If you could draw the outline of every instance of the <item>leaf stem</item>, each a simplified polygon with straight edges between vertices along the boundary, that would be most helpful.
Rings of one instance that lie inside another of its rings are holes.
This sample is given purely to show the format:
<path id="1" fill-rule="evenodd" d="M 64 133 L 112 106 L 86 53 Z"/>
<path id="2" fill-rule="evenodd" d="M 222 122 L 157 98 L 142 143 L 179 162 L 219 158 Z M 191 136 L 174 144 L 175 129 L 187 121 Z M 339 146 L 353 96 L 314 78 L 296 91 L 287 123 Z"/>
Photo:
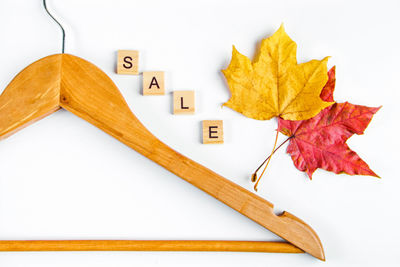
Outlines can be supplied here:
<path id="1" fill-rule="evenodd" d="M 254 190 L 257 191 L 257 186 L 265 171 L 268 165 L 273 154 L 278 150 L 287 142 L 292 138 L 293 138 L 293 136 L 289 137 L 277 147 L 276 146 L 279 132 L 277 131 L 274 147 L 272 152 L 262 163 L 256 170 L 253 174 L 252 177 L 252 181 L 256 183 L 254 187 Z M 257 178 L 257 173 L 260 169 L 266 162 L 266 166 L 265 166 L 263 171 L 258 179 Z"/>

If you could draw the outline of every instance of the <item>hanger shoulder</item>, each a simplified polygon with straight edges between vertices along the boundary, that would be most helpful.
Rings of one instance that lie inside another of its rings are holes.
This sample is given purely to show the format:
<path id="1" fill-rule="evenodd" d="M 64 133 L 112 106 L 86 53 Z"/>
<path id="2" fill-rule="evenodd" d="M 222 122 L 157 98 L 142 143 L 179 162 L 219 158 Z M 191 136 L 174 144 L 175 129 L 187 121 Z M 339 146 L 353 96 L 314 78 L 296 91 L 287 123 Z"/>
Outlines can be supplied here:
<path id="1" fill-rule="evenodd" d="M 322 245 L 318 237 L 311 227 L 290 213 L 286 212 L 278 216 L 274 214 L 273 207 L 271 203 L 226 179 L 212 171 L 175 151 L 163 143 L 148 131 L 132 113 L 118 89 L 108 76 L 95 66 L 84 60 L 71 55 L 65 55 L 63 59 L 63 72 L 61 84 L 60 103 L 62 107 L 101 129 L 114 137 L 175 174 L 261 225 L 312 255 L 323 260 L 324 256 Z"/>
<path id="2" fill-rule="evenodd" d="M 132 113 L 122 95 L 113 82 L 102 70 L 87 61 L 72 55 L 63 55 L 63 72 L 60 91 L 60 106 L 65 109 L 71 112 L 99 128 L 121 141 L 124 140 L 126 144 L 146 156 L 153 153 L 146 148 L 152 146 L 153 139 L 156 140 Z M 141 139 L 143 143 L 132 141 L 131 140 Z"/>
<path id="3" fill-rule="evenodd" d="M 60 108 L 59 103 L 59 85 L 61 78 L 61 55 L 53 55 L 37 61 L 27 67 L 16 76 L 6 88 L 3 92 L 0 98 L 0 139 L 5 138 L 26 126 L 56 111 Z"/>

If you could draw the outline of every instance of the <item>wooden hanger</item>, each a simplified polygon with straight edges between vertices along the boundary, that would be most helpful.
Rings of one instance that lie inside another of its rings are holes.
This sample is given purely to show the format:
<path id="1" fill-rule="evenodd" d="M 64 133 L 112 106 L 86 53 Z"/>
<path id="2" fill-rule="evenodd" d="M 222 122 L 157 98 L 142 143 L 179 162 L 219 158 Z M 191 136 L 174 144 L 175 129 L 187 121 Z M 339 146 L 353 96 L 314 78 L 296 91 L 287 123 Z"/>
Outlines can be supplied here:
<path id="1" fill-rule="evenodd" d="M 29 66 L 16 76 L 0 96 L 0 139 L 3 139 L 34 122 L 62 108 L 67 110 L 94 125 L 173 173 L 283 238 L 302 250 L 324 261 L 324 253 L 320 240 L 314 231 L 304 222 L 288 212 L 278 216 L 274 213 L 273 204 L 239 186 L 201 165 L 175 151 L 163 143 L 147 130 L 133 114 L 118 89 L 109 77 L 97 67 L 87 61 L 75 56 L 67 54 L 57 54 L 43 58 Z M 160 249 L 203 250 L 202 245 L 207 250 L 272 251 L 283 251 L 298 252 L 298 249 L 287 244 L 258 242 L 238 242 L 230 243 L 226 241 L 174 241 L 166 242 L 164 248 L 158 240 L 151 243 L 144 241 L 138 241 L 130 244 L 138 248 L 151 249 L 152 245 Z M 0 249 L 6 250 L 8 245 L 12 248 L 19 250 L 18 241 L 8 241 L 8 243 L 0 243 Z M 82 247 L 76 249 L 86 248 L 90 250 L 96 241 L 82 242 Z M 77 244 L 72 241 L 64 242 L 70 250 Z M 59 247 L 50 242 L 41 245 L 48 248 L 53 244 L 52 249 Z M 99 244 L 113 244 L 100 240 Z M 116 245 L 120 248 L 125 245 Z M 108 249 L 113 250 L 110 245 Z"/>
<path id="2" fill-rule="evenodd" d="M 274 213 L 273 204 L 230 181 L 170 148 L 149 132 L 133 114 L 113 81 L 99 68 L 85 60 L 73 55 L 61 53 L 43 58 L 28 66 L 15 77 L 0 96 L 0 140 L 45 117 L 62 108 L 87 121 L 188 182 L 212 196 L 291 243 L 281 242 L 233 241 L 152 241 L 107 240 L 0 241 L 0 251 L 59 250 L 164 250 L 203 251 L 243 251 L 266 252 L 289 252 L 293 253 L 306 252 L 321 260 L 325 260 L 324 251 L 319 238 L 312 228 L 298 218 L 288 212 L 284 212 L 279 216 Z"/>

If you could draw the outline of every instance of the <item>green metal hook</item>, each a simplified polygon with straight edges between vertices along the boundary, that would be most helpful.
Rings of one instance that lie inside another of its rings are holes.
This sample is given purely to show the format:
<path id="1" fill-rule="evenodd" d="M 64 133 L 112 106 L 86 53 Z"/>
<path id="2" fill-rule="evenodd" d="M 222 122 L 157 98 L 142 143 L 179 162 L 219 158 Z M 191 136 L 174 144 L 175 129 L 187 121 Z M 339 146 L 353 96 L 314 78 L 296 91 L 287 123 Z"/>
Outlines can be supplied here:
<path id="1" fill-rule="evenodd" d="M 58 24 L 62 31 L 62 52 L 64 55 L 65 47 L 65 35 L 66 37 L 65 31 L 63 27 L 57 19 L 55 19 L 55 18 L 49 11 L 47 7 L 47 5 L 46 0 L 43 0 L 43 4 L 44 8 L 50 17 Z"/>

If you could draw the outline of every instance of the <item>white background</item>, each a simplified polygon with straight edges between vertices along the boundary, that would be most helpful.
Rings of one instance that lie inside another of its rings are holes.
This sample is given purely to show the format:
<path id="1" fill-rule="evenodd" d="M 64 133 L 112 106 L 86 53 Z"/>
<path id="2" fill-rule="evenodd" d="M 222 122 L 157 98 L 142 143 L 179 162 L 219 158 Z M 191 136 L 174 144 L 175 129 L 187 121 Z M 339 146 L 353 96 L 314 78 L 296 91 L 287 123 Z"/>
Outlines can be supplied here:
<path id="1" fill-rule="evenodd" d="M 371 106 L 383 105 L 370 124 L 365 135 L 352 137 L 348 142 L 382 179 L 360 176 L 338 175 L 319 170 L 311 181 L 295 167 L 283 148 L 273 157 L 266 176 L 260 185 L 259 195 L 274 203 L 278 210 L 287 210 L 304 220 L 316 230 L 324 245 L 327 260 L 324 264 L 308 255 L 238 253 L 130 252 L 0 253 L 0 266 L 306 266 L 398 266 L 400 185 L 398 154 L 400 148 L 397 103 L 399 96 L 399 47 L 400 5 L 398 1 L 255 1 L 220 1 L 206 0 L 198 1 L 50 0 L 48 6 L 65 26 L 67 34 L 66 52 L 85 58 L 100 67 L 115 81 L 135 114 L 151 132 L 173 148 L 246 188 L 253 189 L 248 177 L 271 150 L 277 124 L 275 120 L 267 121 L 252 120 L 221 106 L 230 96 L 220 69 L 227 67 L 230 60 L 232 43 L 240 52 L 252 57 L 260 40 L 270 35 L 284 22 L 288 34 L 298 43 L 298 62 L 332 56 L 328 64 L 337 66 L 336 100 Z M 276 236 L 155 164 L 84 121 L 65 111 L 60 111 L 0 142 L 0 239 L 196 239 L 281 240 Z M 61 51 L 61 33 L 44 11 L 40 0 L 0 0 L 0 92 L 4 89 L 14 76 L 27 65 L 41 58 Z M 124 76 L 115 74 L 117 49 L 136 49 L 140 51 L 140 71 L 166 70 L 167 95 L 163 96 L 141 96 L 141 76 Z M 196 90 L 196 114 L 191 116 L 172 115 L 172 90 Z M 201 123 L 202 119 L 224 119 L 225 145 L 201 145 Z"/>

